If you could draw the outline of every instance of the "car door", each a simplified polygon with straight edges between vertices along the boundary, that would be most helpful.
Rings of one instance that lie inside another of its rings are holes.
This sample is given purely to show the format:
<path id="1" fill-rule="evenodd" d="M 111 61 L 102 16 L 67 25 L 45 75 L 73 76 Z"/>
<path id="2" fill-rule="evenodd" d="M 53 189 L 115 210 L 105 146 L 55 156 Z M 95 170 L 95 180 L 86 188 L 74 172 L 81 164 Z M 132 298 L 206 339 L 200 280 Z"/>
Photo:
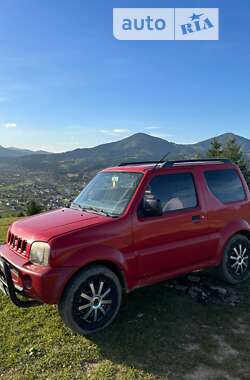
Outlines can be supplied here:
<path id="1" fill-rule="evenodd" d="M 137 214 L 134 219 L 133 230 L 134 228 L 134 237 L 135 251 L 137 255 L 140 277 L 151 276 L 163 273 L 169 273 L 192 267 L 198 264 L 208 261 L 211 256 L 211 251 L 212 247 L 208 238 L 209 229 L 206 217 L 205 203 L 200 195 L 201 189 L 200 189 L 194 172 L 177 170 L 173 173 L 164 173 L 159 175 L 155 175 L 149 182 L 145 190 L 151 192 L 155 197 L 161 201 L 163 208 L 163 215 L 154 217 L 141 215 Z"/>

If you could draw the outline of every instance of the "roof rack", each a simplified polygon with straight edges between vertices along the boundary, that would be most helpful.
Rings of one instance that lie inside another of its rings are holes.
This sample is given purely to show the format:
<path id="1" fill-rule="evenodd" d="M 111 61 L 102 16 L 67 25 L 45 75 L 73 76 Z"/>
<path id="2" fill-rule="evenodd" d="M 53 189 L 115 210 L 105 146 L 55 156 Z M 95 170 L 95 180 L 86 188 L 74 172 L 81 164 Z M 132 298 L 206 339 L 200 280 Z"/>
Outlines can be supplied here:
<path id="1" fill-rule="evenodd" d="M 212 158 L 210 159 L 192 159 L 180 160 L 160 161 L 143 161 L 127 162 L 123 162 L 119 164 L 120 168 L 122 166 L 137 165 L 141 165 L 146 164 L 144 165 L 151 164 L 163 164 L 162 167 L 171 167 L 175 165 L 173 164 L 191 163 L 214 162 L 226 163 L 230 163 L 232 162 L 228 159 L 222 158 Z"/>
<path id="2" fill-rule="evenodd" d="M 163 167 L 171 167 L 175 164 L 181 163 L 179 164 L 186 163 L 196 163 L 211 162 L 230 163 L 232 162 L 228 159 L 222 158 L 212 158 L 210 159 L 199 159 L 181 160 L 176 160 L 166 161 L 163 165 Z"/>
<path id="3" fill-rule="evenodd" d="M 145 161 L 129 162 L 123 162 L 119 164 L 120 168 L 121 166 L 136 165 L 151 164 L 156 164 L 157 162 L 157 160 L 153 161 Z M 158 162 L 160 163 L 164 163 L 163 160 L 162 162 Z"/>

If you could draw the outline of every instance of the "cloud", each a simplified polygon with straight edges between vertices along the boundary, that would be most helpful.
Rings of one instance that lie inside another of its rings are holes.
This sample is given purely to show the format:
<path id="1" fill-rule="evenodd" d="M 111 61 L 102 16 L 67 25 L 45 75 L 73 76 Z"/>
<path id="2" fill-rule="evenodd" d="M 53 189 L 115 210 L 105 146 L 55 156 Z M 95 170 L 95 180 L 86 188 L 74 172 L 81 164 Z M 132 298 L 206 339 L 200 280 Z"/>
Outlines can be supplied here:
<path id="1" fill-rule="evenodd" d="M 148 126 L 150 127 L 145 127 L 145 130 L 151 131 L 156 130 L 158 130 L 162 128 L 158 126 Z"/>
<path id="2" fill-rule="evenodd" d="M 6 129 L 13 129 L 17 127 L 17 124 L 15 123 L 5 123 L 4 126 Z"/>
<path id="3" fill-rule="evenodd" d="M 131 131 L 129 129 L 115 128 L 116 129 L 109 130 L 105 129 L 101 129 L 100 132 L 109 136 L 116 136 L 130 133 Z"/>
<path id="4" fill-rule="evenodd" d="M 127 129 L 113 129 L 112 132 L 120 134 L 118 133 L 127 133 L 131 132 Z"/>

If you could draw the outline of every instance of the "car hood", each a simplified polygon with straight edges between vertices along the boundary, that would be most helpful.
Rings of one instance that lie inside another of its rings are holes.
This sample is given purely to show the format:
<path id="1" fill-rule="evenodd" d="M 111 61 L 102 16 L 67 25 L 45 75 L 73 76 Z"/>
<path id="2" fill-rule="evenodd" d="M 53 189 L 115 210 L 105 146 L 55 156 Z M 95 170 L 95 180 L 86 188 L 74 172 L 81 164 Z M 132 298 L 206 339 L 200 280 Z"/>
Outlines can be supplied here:
<path id="1" fill-rule="evenodd" d="M 113 219 L 108 217 L 87 212 L 84 212 L 72 209 L 65 208 L 43 213 L 16 221 L 11 228 L 11 232 L 30 243 L 34 241 L 48 241 L 54 237 L 74 230 L 108 222 Z"/>

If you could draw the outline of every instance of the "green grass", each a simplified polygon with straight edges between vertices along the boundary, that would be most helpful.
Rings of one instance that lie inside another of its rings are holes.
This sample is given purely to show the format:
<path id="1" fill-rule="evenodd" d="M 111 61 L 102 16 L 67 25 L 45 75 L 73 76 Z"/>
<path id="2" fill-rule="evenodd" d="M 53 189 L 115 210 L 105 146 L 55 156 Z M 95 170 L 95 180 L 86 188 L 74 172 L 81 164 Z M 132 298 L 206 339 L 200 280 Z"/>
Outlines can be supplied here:
<path id="1" fill-rule="evenodd" d="M 116 321 L 107 329 L 89 338 L 77 336 L 63 326 L 55 306 L 42 306 L 28 310 L 15 308 L 4 296 L 0 295 L 0 378 L 5 380 L 18 379 L 126 379 L 165 379 L 174 380 L 187 379 L 210 380 L 237 379 L 248 380 L 250 375 L 249 347 L 250 339 L 250 299 L 250 283 L 238 287 L 244 296 L 243 302 L 237 307 L 195 304 L 188 296 L 180 296 L 163 284 L 138 290 L 125 297 L 122 308 Z M 10 220 L 0 219 L 1 240 Z"/>
<path id="2" fill-rule="evenodd" d="M 0 243 L 2 243 L 4 242 L 6 238 L 6 234 L 8 227 L 15 219 L 16 218 L 10 217 L 8 218 L 0 218 Z"/>

